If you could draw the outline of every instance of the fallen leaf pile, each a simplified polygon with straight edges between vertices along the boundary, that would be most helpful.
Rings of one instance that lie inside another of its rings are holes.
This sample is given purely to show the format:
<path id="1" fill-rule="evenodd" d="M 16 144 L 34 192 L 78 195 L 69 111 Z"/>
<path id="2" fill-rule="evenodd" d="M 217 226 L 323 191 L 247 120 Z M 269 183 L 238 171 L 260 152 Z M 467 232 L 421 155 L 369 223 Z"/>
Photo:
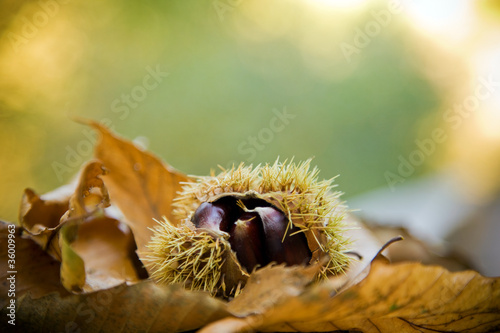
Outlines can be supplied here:
<path id="1" fill-rule="evenodd" d="M 91 122 L 101 138 L 95 149 L 94 159 L 83 165 L 76 181 L 44 195 L 27 188 L 22 199 L 18 223 L 15 227 L 16 260 L 15 325 L 7 324 L 9 277 L 7 240 L 12 229 L 7 222 L 0 222 L 0 262 L 2 283 L 0 288 L 2 315 L 0 327 L 21 332 L 178 332 L 196 330 L 203 332 L 245 332 L 249 331 L 282 332 L 500 332 L 500 278 L 485 278 L 474 271 L 451 272 L 440 266 L 429 266 L 414 262 L 389 263 L 380 253 L 382 246 L 372 234 L 351 217 L 349 235 L 355 259 L 346 272 L 317 283 L 311 282 L 318 269 L 317 265 L 305 266 L 269 265 L 252 273 L 241 293 L 233 299 L 216 298 L 204 291 L 190 291 L 177 284 L 159 285 L 152 281 L 141 260 L 158 220 L 164 217 L 175 222 L 172 204 L 183 183 L 191 179 L 130 142 L 118 137 L 102 126 Z M 403 248 L 404 240 L 397 245 Z"/>

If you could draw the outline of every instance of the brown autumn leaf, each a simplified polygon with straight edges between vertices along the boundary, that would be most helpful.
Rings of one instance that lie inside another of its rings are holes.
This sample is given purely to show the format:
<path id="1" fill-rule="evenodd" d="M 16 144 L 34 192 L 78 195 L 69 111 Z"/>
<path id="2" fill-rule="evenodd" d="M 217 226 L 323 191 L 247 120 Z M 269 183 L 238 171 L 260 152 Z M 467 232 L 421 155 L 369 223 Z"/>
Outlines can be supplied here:
<path id="1" fill-rule="evenodd" d="M 415 237 L 405 228 L 401 227 L 385 226 L 376 224 L 370 221 L 363 221 L 365 228 L 369 230 L 373 234 L 375 238 L 381 241 L 400 235 L 404 238 L 405 242 L 397 243 L 387 249 L 387 254 L 393 263 L 401 262 L 416 261 L 420 262 L 426 265 L 439 265 L 451 271 L 460 271 L 472 268 L 469 263 L 452 252 L 441 246 L 439 247 L 430 245 Z"/>
<path id="2" fill-rule="evenodd" d="M 140 263 L 136 253 L 136 245 L 132 234 L 127 225 L 106 215 L 104 209 L 110 206 L 108 191 L 101 177 L 107 172 L 100 161 L 91 161 L 83 166 L 78 185 L 69 202 L 69 209 L 62 218 L 63 223 L 68 222 L 61 229 L 62 238 L 60 244 L 64 255 L 62 259 L 61 278 L 68 290 L 88 292 L 113 287 L 124 282 L 134 283 L 148 276 Z"/>
<path id="3" fill-rule="evenodd" d="M 69 291 L 75 293 L 83 292 L 86 281 L 85 265 L 82 259 L 74 250 L 71 244 L 77 239 L 78 229 L 78 225 L 83 219 L 78 219 L 69 221 L 62 226 L 57 233 L 58 239 L 58 244 L 61 255 L 61 264 L 60 273 L 62 285 Z"/>
<path id="4" fill-rule="evenodd" d="M 40 196 L 31 189 L 26 189 L 22 198 L 19 218 L 20 224 L 23 228 L 30 236 L 29 237 L 54 257 L 60 259 L 60 250 L 58 246 L 58 238 L 57 233 L 60 227 L 60 223 L 61 217 L 69 210 L 69 198 L 71 194 L 67 193 L 66 188 L 60 193 L 59 198 L 49 199 L 44 199 L 44 196 Z M 48 196 L 54 196 L 49 193 Z"/>
<path id="5" fill-rule="evenodd" d="M 83 165 L 80 174 L 80 178 L 77 186 L 69 201 L 69 208 L 65 215 L 62 217 L 62 221 L 72 218 L 84 217 L 93 214 L 96 210 L 103 209 L 110 206 L 109 195 L 101 177 L 106 174 L 106 170 L 100 161 L 90 161 Z"/>
<path id="6" fill-rule="evenodd" d="M 138 282 L 139 280 L 147 278 L 147 274 L 136 254 L 136 246 L 130 229 L 124 224 L 117 220 L 104 216 L 94 218 L 79 225 L 77 238 L 71 245 L 72 249 L 80 256 L 84 263 L 85 267 L 86 284 L 87 286 L 86 291 L 91 291 L 110 288 L 125 282 L 130 283 Z"/>
<path id="7" fill-rule="evenodd" d="M 101 135 L 100 141 L 95 148 L 95 157 L 102 162 L 108 173 L 102 177 L 113 202 L 124 214 L 134 234 L 136 243 L 140 252 L 145 250 L 145 246 L 150 240 L 152 232 L 149 228 L 155 227 L 156 223 L 153 218 L 160 220 L 164 215 L 170 222 L 175 224 L 177 220 L 172 214 L 171 204 L 177 193 L 183 187 L 181 183 L 187 181 L 189 177 L 179 172 L 150 153 L 142 150 L 129 141 L 118 137 L 101 125 L 95 122 L 89 122 Z"/>
<path id="8" fill-rule="evenodd" d="M 70 294 L 62 286 L 60 280 L 60 263 L 44 251 L 31 239 L 22 236 L 22 229 L 18 226 L 8 223 L 0 221 L 0 238 L 2 246 L 0 248 L 0 277 L 2 282 L 0 285 L 0 295 L 2 295 L 0 305 L 2 308 L 6 305 L 9 285 L 4 283 L 10 275 L 9 271 L 16 271 L 16 286 L 15 291 L 16 297 L 20 297 L 29 292 L 33 298 L 39 298 L 49 293 L 56 292 L 63 296 Z M 8 249 L 6 245 L 9 232 L 9 228 L 14 229 L 15 249 L 15 262 L 12 267 L 9 267 Z"/>
<path id="9" fill-rule="evenodd" d="M 100 161 L 91 161 L 83 166 L 79 181 L 75 191 L 69 201 L 69 209 L 61 219 L 62 226 L 59 235 L 59 245 L 62 253 L 61 280 L 66 289 L 75 292 L 88 292 L 113 287 L 124 282 L 134 283 L 147 276 L 138 259 L 134 239 L 128 226 L 113 218 L 106 215 L 105 209 L 110 206 L 108 191 L 101 178 L 107 172 Z"/>
<path id="10" fill-rule="evenodd" d="M 140 262 L 136 252 L 136 246 L 129 228 L 117 220 L 104 216 L 97 216 L 84 220 L 69 221 L 60 229 L 60 246 L 62 255 L 61 274 L 61 282 L 67 290 L 77 293 L 94 291 L 113 287 L 123 283 L 132 284 L 148 277 L 147 273 Z"/>
<path id="11" fill-rule="evenodd" d="M 68 196 L 68 191 L 64 191 L 62 197 L 45 201 L 29 189 L 25 193 L 21 207 L 21 222 L 29 237 L 34 240 L 56 259 L 61 262 L 60 275 L 62 285 L 71 292 L 90 292 L 96 290 L 109 288 L 125 282 L 134 283 L 148 276 L 140 263 L 136 253 L 136 247 L 133 236 L 127 225 L 106 215 L 105 209 L 110 206 L 109 197 L 107 190 L 101 178 L 106 172 L 100 161 L 90 161 L 82 166 L 78 180 L 72 194 Z"/>
<path id="12" fill-rule="evenodd" d="M 16 329 L 20 332 L 87 332 L 91 333 L 100 332 L 181 332 L 196 329 L 229 315 L 223 301 L 210 297 L 207 293 L 187 291 L 178 285 L 159 286 L 150 281 L 144 281 L 131 286 L 122 285 L 88 294 L 61 296 L 56 292 L 37 299 L 33 298 L 30 294 L 26 294 L 16 299 Z M 4 307 L 1 312 L 3 318 L 7 312 Z M 5 320 L 1 320 L 0 327 L 5 324 Z"/>
<path id="13" fill-rule="evenodd" d="M 153 332 L 179 332 L 198 328 L 228 315 L 223 302 L 211 297 L 206 293 L 188 291 L 177 285 L 159 287 L 149 280 L 132 286 L 124 284 L 80 295 L 71 295 L 63 287 L 60 280 L 59 263 L 41 249 L 33 240 L 21 238 L 21 228 L 14 226 L 16 233 L 16 267 L 18 271 L 16 275 L 16 329 L 21 332 L 73 331 L 88 332 L 142 331 Z M 78 240 L 71 243 L 67 248 L 82 253 L 82 259 L 88 259 L 96 273 L 102 274 L 104 279 L 110 278 L 106 275 L 128 270 L 131 275 L 134 271 L 123 257 L 131 250 L 135 253 L 135 243 L 131 244 L 131 232 L 127 231 L 127 237 L 123 238 L 114 228 L 117 224 L 116 220 L 103 221 L 94 219 L 89 222 L 78 225 Z M 7 272 L 7 246 L 2 246 L 0 256 L 2 272 Z M 0 227 L 1 243 L 6 245 L 7 228 L 8 224 L 1 222 Z M 8 299 L 0 303 L 3 317 L 9 312 L 6 308 Z M 2 284 L 0 290 L 4 296 L 8 294 L 8 285 Z M 115 245 L 123 247 L 117 251 L 106 248 Z M 0 327 L 7 327 L 6 321 L 0 321 Z M 2 277 L 5 282 L 8 275 L 2 273 Z M 61 228 L 61 233 L 71 229 Z M 110 262 L 117 267 L 107 267 Z M 64 225 L 71 226 L 72 221 Z M 60 239 L 67 239 L 64 235 Z"/>
<path id="14" fill-rule="evenodd" d="M 26 189 L 22 198 L 19 217 L 20 224 L 29 235 L 36 242 L 56 259 L 61 260 L 61 255 L 59 243 L 59 229 L 71 218 L 78 218 L 89 215 L 99 207 L 103 208 L 109 206 L 109 197 L 100 177 L 105 172 L 100 162 L 96 161 L 92 161 L 85 164 L 81 169 L 78 183 L 65 185 L 53 191 L 40 196 L 31 189 Z"/>
<path id="15" fill-rule="evenodd" d="M 205 327 L 199 332 L 242 332 L 251 331 L 274 332 L 329 332 L 333 331 L 374 332 L 497 332 L 500 328 L 500 278 L 486 278 L 473 271 L 452 273 L 439 266 L 426 266 L 416 263 L 388 264 L 381 261 L 375 261 L 367 278 L 357 285 L 337 294 L 335 286 L 328 282 L 312 286 L 299 295 L 282 299 L 266 312 L 247 316 L 243 318 L 229 317 Z"/>
<path id="16" fill-rule="evenodd" d="M 66 289 L 72 292 L 79 292 L 92 290 L 89 286 L 86 271 L 85 262 L 78 253 L 74 250 L 73 245 L 78 240 L 79 228 L 87 221 L 93 219 L 98 211 L 103 209 L 109 206 L 109 198 L 100 177 L 104 172 L 101 162 L 92 161 L 87 163 L 82 167 L 78 183 L 74 192 L 69 199 L 69 208 L 61 218 L 58 226 L 59 228 L 55 230 L 58 242 L 54 247 L 58 248 L 60 254 L 61 268 L 61 282 Z"/>
<path id="17" fill-rule="evenodd" d="M 175 194 L 180 187 L 179 182 L 188 178 L 175 171 L 152 155 L 137 148 L 130 142 L 117 138 L 104 128 L 94 124 L 102 136 L 102 142 L 96 149 L 96 156 L 102 159 L 111 170 L 111 175 L 105 183 L 113 188 L 113 203 L 121 207 L 129 218 L 125 222 L 132 228 L 136 227 L 134 237 L 127 231 L 128 227 L 109 217 L 103 218 L 103 210 L 110 205 L 108 190 L 103 181 L 103 177 L 108 171 L 101 161 L 91 161 L 82 166 L 78 183 L 72 194 L 65 192 L 64 196 L 46 201 L 28 188 L 23 198 L 20 215 L 21 224 L 30 235 L 35 240 L 55 258 L 61 262 L 61 279 L 64 286 L 72 292 L 90 291 L 114 286 L 124 281 L 132 283 L 148 276 L 135 254 L 137 240 L 144 245 L 149 239 L 151 231 L 147 227 L 154 225 L 153 217 L 171 216 L 171 203 Z M 84 245 L 85 234 L 91 235 L 92 230 L 92 247 Z M 91 255 L 97 251 L 103 251 L 100 256 Z M 85 227 L 89 223 L 92 227 Z"/>

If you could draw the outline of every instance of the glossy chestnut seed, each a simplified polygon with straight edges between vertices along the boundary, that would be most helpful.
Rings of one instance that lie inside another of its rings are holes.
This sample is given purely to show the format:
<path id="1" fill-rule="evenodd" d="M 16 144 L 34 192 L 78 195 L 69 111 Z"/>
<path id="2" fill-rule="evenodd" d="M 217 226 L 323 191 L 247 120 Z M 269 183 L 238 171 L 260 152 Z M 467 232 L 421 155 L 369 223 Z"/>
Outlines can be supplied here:
<path id="1" fill-rule="evenodd" d="M 202 228 L 220 231 L 221 230 L 225 229 L 224 226 L 227 225 L 227 214 L 225 209 L 221 206 L 206 202 L 203 202 L 198 208 L 195 212 L 192 218 L 193 225 L 198 228 Z"/>
<path id="2" fill-rule="evenodd" d="M 256 207 L 254 210 L 258 213 L 262 222 L 264 234 L 266 253 L 270 261 L 273 261 L 280 264 L 285 262 L 285 257 L 284 248 L 282 240 L 283 240 L 288 222 L 283 213 L 271 207 Z"/>
<path id="3" fill-rule="evenodd" d="M 304 234 L 300 233 L 289 236 L 300 229 L 294 227 L 286 229 L 289 223 L 285 215 L 280 211 L 271 207 L 258 207 L 254 209 L 260 214 L 263 225 L 266 249 L 269 261 L 273 261 L 279 264 L 283 263 L 290 265 L 307 264 L 311 258 L 311 253 L 308 247 L 307 241 Z M 287 234 L 285 238 L 285 233 Z"/>
<path id="4" fill-rule="evenodd" d="M 255 267 L 262 267 L 272 262 L 279 264 L 293 265 L 306 264 L 310 261 L 311 255 L 305 235 L 301 233 L 289 236 L 300 229 L 295 227 L 287 229 L 289 222 L 285 215 L 279 210 L 262 200 L 250 199 L 243 202 L 243 207 L 238 204 L 238 199 L 227 197 L 211 203 L 205 202 L 200 205 L 191 219 L 195 227 L 227 232 L 231 249 L 235 252 L 239 262 L 248 272 L 252 272 Z"/>
<path id="5" fill-rule="evenodd" d="M 263 236 L 262 223 L 258 214 L 250 212 L 245 212 L 240 217 L 232 226 L 229 232 L 230 236 L 229 240 L 231 247 L 236 253 L 239 262 L 248 272 L 252 272 L 255 267 L 264 266 L 268 263 L 265 254 L 263 243 Z"/>
<path id="6" fill-rule="evenodd" d="M 304 233 L 299 233 L 292 235 L 290 235 L 300 230 L 299 228 L 295 227 L 289 229 L 285 238 L 283 242 L 283 246 L 285 255 L 285 263 L 289 265 L 302 265 L 307 264 L 311 261 L 312 254 L 310 250 Z"/>

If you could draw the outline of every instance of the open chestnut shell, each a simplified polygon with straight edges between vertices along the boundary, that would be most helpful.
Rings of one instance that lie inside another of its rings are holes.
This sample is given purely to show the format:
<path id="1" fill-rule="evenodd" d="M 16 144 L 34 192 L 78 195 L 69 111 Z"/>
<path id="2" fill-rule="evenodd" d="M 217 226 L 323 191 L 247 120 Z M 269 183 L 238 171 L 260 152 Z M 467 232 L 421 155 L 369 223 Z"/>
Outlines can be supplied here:
<path id="1" fill-rule="evenodd" d="M 345 225 L 343 221 L 346 210 L 339 200 L 340 193 L 331 191 L 333 179 L 318 181 L 316 168 L 310 169 L 310 160 L 297 164 L 276 162 L 272 165 L 254 167 L 241 165 L 214 175 L 195 178 L 185 184 L 175 201 L 174 221 L 160 221 L 148 246 L 149 251 L 144 261 L 152 279 L 160 283 L 181 283 L 187 288 L 195 290 L 205 290 L 214 295 L 235 296 L 244 286 L 252 271 L 271 264 L 296 265 L 322 264 L 316 278 L 326 277 L 343 271 L 349 263 L 348 248 L 349 241 L 344 235 Z"/>
<path id="2" fill-rule="evenodd" d="M 203 202 L 195 212 L 191 220 L 196 227 L 229 233 L 229 241 L 231 248 L 236 254 L 238 261 L 248 272 L 252 272 L 254 268 L 266 266 L 272 262 L 279 264 L 296 265 L 309 263 L 311 255 L 305 235 L 301 233 L 299 228 L 290 224 L 284 213 L 264 200 L 260 199 L 239 199 L 229 196 L 210 203 Z"/>

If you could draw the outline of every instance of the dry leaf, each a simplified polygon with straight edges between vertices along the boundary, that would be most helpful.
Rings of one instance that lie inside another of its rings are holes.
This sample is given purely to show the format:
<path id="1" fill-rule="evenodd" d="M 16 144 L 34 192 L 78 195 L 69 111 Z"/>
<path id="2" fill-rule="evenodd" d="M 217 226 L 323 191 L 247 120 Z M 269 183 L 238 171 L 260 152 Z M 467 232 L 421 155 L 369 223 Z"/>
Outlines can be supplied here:
<path id="1" fill-rule="evenodd" d="M 129 141 L 117 137 L 104 127 L 94 122 L 90 123 L 101 135 L 101 139 L 95 149 L 95 157 L 101 161 L 109 173 L 102 177 L 112 200 L 124 214 L 133 232 L 138 248 L 140 252 L 145 250 L 145 246 L 151 238 L 152 231 L 148 229 L 157 225 L 152 218 L 160 219 L 164 216 L 171 222 L 175 224 L 176 220 L 172 213 L 171 204 L 177 193 L 181 188 L 181 183 L 190 180 L 187 176 L 175 170 L 170 166 L 162 162 L 156 157 L 150 153 L 142 150 Z"/>
<path id="2" fill-rule="evenodd" d="M 432 246 L 416 238 L 406 229 L 402 227 L 382 226 L 370 222 L 364 224 L 367 229 L 371 231 L 374 236 L 379 240 L 386 240 L 401 234 L 405 241 L 394 245 L 388 248 L 387 255 L 391 260 L 391 262 L 400 262 L 417 261 L 427 265 L 439 265 L 451 271 L 460 271 L 472 268 L 463 258 L 458 257 L 443 247 Z"/>
<path id="3" fill-rule="evenodd" d="M 79 225 L 77 238 L 71 245 L 72 248 L 84 262 L 85 268 L 86 283 L 89 291 L 109 288 L 120 284 L 124 282 L 133 283 L 137 282 L 141 279 L 147 278 L 147 274 L 136 254 L 136 246 L 131 232 L 127 226 L 116 220 L 103 216 L 88 221 Z"/>
<path id="4" fill-rule="evenodd" d="M 17 271 L 16 276 L 16 297 L 18 298 L 29 292 L 33 298 L 38 298 L 46 294 L 53 292 L 57 292 L 62 296 L 68 295 L 68 292 L 61 286 L 59 269 L 60 263 L 54 259 L 44 251 L 32 240 L 21 236 L 22 229 L 15 225 L 15 262 L 14 267 L 8 267 L 8 257 L 7 246 L 8 226 L 13 224 L 0 221 L 0 238 L 2 245 L 0 248 L 0 277 L 2 282 L 0 285 L 0 295 L 2 295 L 0 303 L 0 307 L 4 307 L 7 303 L 8 285 L 4 283 L 9 275 L 8 271 Z"/>
<path id="5" fill-rule="evenodd" d="M 264 313 L 275 305 L 291 297 L 299 295 L 303 292 L 306 286 L 310 284 L 314 277 L 321 267 L 317 265 L 305 268 L 301 266 L 287 267 L 281 265 L 279 266 L 268 266 L 254 272 L 250 277 L 242 293 L 229 303 L 229 309 L 232 314 L 242 317 L 258 313 Z"/>
<path id="6" fill-rule="evenodd" d="M 477 332 L 494 331 L 500 329 L 500 279 L 485 278 L 472 271 L 452 273 L 438 266 L 425 266 L 415 263 L 388 265 L 381 262 L 375 262 L 369 276 L 362 283 L 329 300 L 329 288 L 319 288 L 303 295 L 300 308 L 312 309 L 306 305 L 319 296 L 313 303 L 322 305 L 300 321 L 310 321 L 303 323 L 295 322 L 288 317 L 286 321 L 299 330 L 360 330 L 364 332 L 415 332 L 428 331 L 432 332 L 459 331 Z M 276 311 L 269 316 L 272 322 L 281 315 Z M 276 331 L 277 327 L 268 326 L 267 331 Z"/>
<path id="7" fill-rule="evenodd" d="M 69 202 L 69 209 L 61 219 L 61 229 L 59 233 L 59 243 L 61 250 L 61 280 L 65 288 L 73 292 L 88 292 L 113 287 L 124 282 L 133 283 L 147 276 L 135 252 L 136 246 L 132 235 L 128 227 L 116 220 L 105 215 L 105 208 L 110 206 L 108 192 L 101 178 L 107 172 L 100 161 L 92 161 L 83 166 L 78 185 Z"/>
<path id="8" fill-rule="evenodd" d="M 59 239 L 59 246 L 61 254 L 61 282 L 68 291 L 78 293 L 82 291 L 86 281 L 84 262 L 78 254 L 72 248 L 71 243 L 77 238 L 78 228 L 78 222 L 74 221 L 70 221 L 62 226 L 58 233 Z"/>
<path id="9" fill-rule="evenodd" d="M 16 227 L 16 265 L 18 269 L 16 276 L 16 329 L 21 332 L 76 331 L 87 332 L 124 330 L 125 331 L 172 332 L 191 330 L 228 315 L 223 302 L 215 299 L 204 293 L 189 292 L 178 286 L 160 287 L 151 282 L 145 282 L 130 287 L 123 285 L 89 294 L 71 295 L 62 287 L 59 275 L 59 263 L 41 249 L 33 240 L 21 238 L 21 228 Z M 124 258 L 109 258 L 111 253 L 123 256 L 128 252 L 123 248 L 130 247 L 130 230 L 124 239 L 114 228 L 117 224 L 115 220 L 105 221 L 95 220 L 87 224 L 80 225 L 78 229 L 78 241 L 70 241 L 72 246 L 66 248 L 87 253 L 82 257 L 89 256 L 96 271 L 107 265 L 106 261 L 117 259 L 116 266 L 122 267 Z M 2 246 L 0 254 L 0 266 L 3 272 L 7 272 L 7 247 Z M 0 226 L 0 234 L 2 244 L 6 244 L 7 224 L 2 222 Z M 102 246 L 124 247 L 117 252 L 104 253 L 108 250 Z M 67 236 L 63 233 L 70 232 L 71 220 L 66 231 L 62 230 L 62 239 L 72 239 L 71 235 Z M 2 299 L 0 306 L 2 310 L 2 317 L 5 317 L 7 303 Z M 7 285 L 2 284 L 0 290 L 3 295 L 7 295 Z M 1 320 L 0 326 L 12 327 Z M 4 282 L 7 278 L 6 274 L 1 274 Z M 104 235 L 110 236 L 101 242 Z M 101 227 L 95 227 L 98 222 Z"/>
<path id="10" fill-rule="evenodd" d="M 70 197 L 66 191 L 63 197 L 55 200 L 45 201 L 28 188 L 25 193 L 21 209 L 21 221 L 29 236 L 43 247 L 48 253 L 61 262 L 61 283 L 68 290 L 75 293 L 86 292 L 113 287 L 124 282 L 134 283 L 148 276 L 138 259 L 134 239 L 128 227 L 115 219 L 106 216 L 105 208 L 110 206 L 108 191 L 101 178 L 107 172 L 100 161 L 91 161 L 83 165 L 80 173 L 79 180 Z M 36 216 L 42 217 L 39 221 Z"/>
<path id="11" fill-rule="evenodd" d="M 130 286 L 121 285 L 113 288 L 88 294 L 61 297 L 57 294 L 51 294 L 39 299 L 34 299 L 29 295 L 25 295 L 17 299 L 16 328 L 21 332 L 132 332 L 178 332 L 196 329 L 209 323 L 228 316 L 224 303 L 202 292 L 190 292 L 177 285 L 159 287 L 149 280 Z M 4 307 L 1 314 L 4 319 L 6 311 Z M 2 320 L 0 325 L 4 325 L 6 321 Z"/>
<path id="12" fill-rule="evenodd" d="M 264 313 L 244 318 L 226 318 L 207 327 L 200 332 L 241 332 L 245 331 L 282 332 L 297 331 L 301 332 L 322 331 L 391 332 L 492 332 L 500 330 L 500 278 L 486 278 L 473 271 L 452 273 L 438 266 L 426 266 L 416 263 L 389 265 L 381 261 L 376 261 L 372 266 L 369 276 L 359 284 L 348 289 L 337 295 L 334 287 L 327 282 L 307 289 L 301 295 L 284 299 Z"/>
<path id="13" fill-rule="evenodd" d="M 21 226 L 26 230 L 32 239 L 55 258 L 61 261 L 61 255 L 59 243 L 59 231 L 66 221 L 71 218 L 77 219 L 81 217 L 89 215 L 99 207 L 105 207 L 109 206 L 109 197 L 100 177 L 104 172 L 101 162 L 92 161 L 85 164 L 80 171 L 80 178 L 78 183 L 63 186 L 52 192 L 39 196 L 34 191 L 29 188 L 25 190 L 21 203 L 19 218 Z M 43 199 L 46 197 L 50 197 L 50 199 Z"/>
<path id="14" fill-rule="evenodd" d="M 47 200 L 37 194 L 32 190 L 28 188 L 24 193 L 21 204 L 19 221 L 22 227 L 29 234 L 31 239 L 37 243 L 55 258 L 60 259 L 60 252 L 58 244 L 58 238 L 57 233 L 60 227 L 60 218 L 69 210 L 69 194 L 63 193 L 62 197 L 57 199 Z"/>
<path id="15" fill-rule="evenodd" d="M 78 185 L 69 202 L 69 209 L 61 219 L 60 246 L 62 254 L 61 279 L 64 286 L 74 292 L 88 292 L 113 287 L 124 282 L 134 283 L 148 276 L 140 263 L 136 253 L 136 246 L 132 235 L 128 227 L 116 220 L 104 215 L 104 209 L 110 205 L 108 192 L 101 178 L 107 172 L 100 161 L 92 161 L 83 166 Z"/>
<path id="16" fill-rule="evenodd" d="M 107 173 L 100 161 L 90 161 L 83 166 L 81 170 L 80 177 L 77 188 L 71 197 L 69 203 L 69 209 L 62 220 L 76 217 L 76 218 L 90 215 L 99 209 L 103 209 L 110 206 L 109 195 L 101 177 Z"/>

